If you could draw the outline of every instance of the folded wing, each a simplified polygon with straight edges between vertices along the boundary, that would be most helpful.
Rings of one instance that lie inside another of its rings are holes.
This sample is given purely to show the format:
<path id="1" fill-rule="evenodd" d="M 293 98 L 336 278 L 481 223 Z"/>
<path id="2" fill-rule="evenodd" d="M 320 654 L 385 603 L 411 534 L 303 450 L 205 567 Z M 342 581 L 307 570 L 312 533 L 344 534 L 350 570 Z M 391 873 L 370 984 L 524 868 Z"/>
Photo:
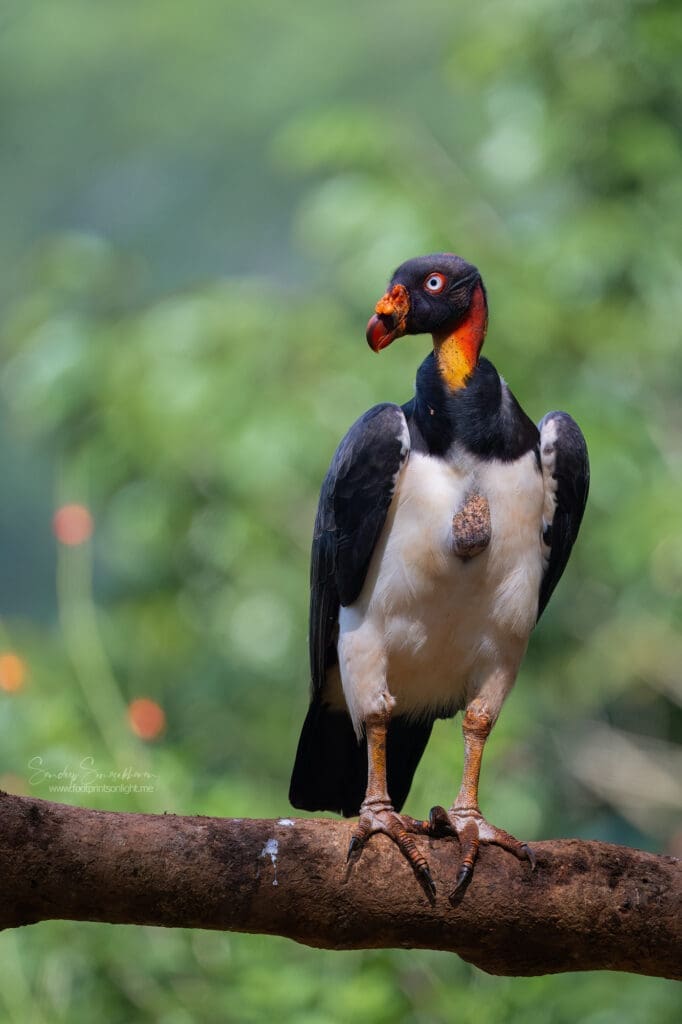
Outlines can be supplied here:
<path id="1" fill-rule="evenodd" d="M 337 659 L 336 649 L 339 607 L 354 604 L 362 590 L 372 557 L 410 449 L 409 433 L 404 413 L 398 405 L 381 404 L 368 411 L 351 427 L 335 454 L 321 490 L 312 546 L 309 644 L 312 688 L 310 706 L 300 738 L 289 792 L 293 806 L 310 810 L 335 810 L 349 816 L 358 813 L 367 782 L 367 760 L 366 741 L 358 742 L 347 712 L 329 706 L 325 698 L 328 671 Z M 409 723 L 396 716 L 390 723 L 387 744 L 388 787 L 397 810 L 402 806 L 415 770 L 431 731 L 432 723 Z"/>
<path id="2" fill-rule="evenodd" d="M 544 572 L 539 593 L 538 620 L 544 610 L 566 566 L 582 520 L 589 489 L 589 462 L 585 439 L 578 425 L 567 413 L 554 411 L 547 414 L 540 423 L 540 455 L 545 491 L 545 500 L 543 512 L 543 546 Z"/>

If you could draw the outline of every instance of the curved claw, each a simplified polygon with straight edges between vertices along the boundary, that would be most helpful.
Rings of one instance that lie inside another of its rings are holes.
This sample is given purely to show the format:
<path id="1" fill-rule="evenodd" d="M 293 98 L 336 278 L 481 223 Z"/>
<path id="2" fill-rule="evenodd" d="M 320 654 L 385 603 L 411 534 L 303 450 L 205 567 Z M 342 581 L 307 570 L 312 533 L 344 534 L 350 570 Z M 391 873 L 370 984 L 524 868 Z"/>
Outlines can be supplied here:
<path id="1" fill-rule="evenodd" d="M 353 835 L 350 840 L 347 855 L 346 862 L 348 863 L 355 852 L 361 848 L 362 844 L 360 839 L 355 835 Z"/>
<path id="2" fill-rule="evenodd" d="M 452 830 L 451 824 L 446 811 L 442 806 L 437 805 L 432 807 L 429 813 L 429 827 L 432 832 L 441 833 Z"/>
<path id="3" fill-rule="evenodd" d="M 451 898 L 461 889 L 467 885 L 473 874 L 473 867 L 467 864 L 463 864 L 460 868 L 457 877 L 456 883 Z"/>
<path id="4" fill-rule="evenodd" d="M 362 804 L 358 824 L 350 839 L 346 861 L 347 864 L 355 854 L 360 851 L 373 834 L 382 833 L 388 836 L 397 846 L 410 865 L 420 881 L 432 896 L 435 892 L 435 885 L 425 857 L 415 842 L 413 835 L 425 834 L 427 823 L 407 816 L 402 816 L 395 812 L 391 805 L 382 802 L 381 804 Z"/>
<path id="5" fill-rule="evenodd" d="M 428 866 L 424 866 L 419 869 L 420 875 L 432 895 L 435 896 L 436 892 L 436 887 Z"/>
<path id="6" fill-rule="evenodd" d="M 433 807 L 428 818 L 432 835 L 439 837 L 449 834 L 455 834 L 459 840 L 461 852 L 461 865 L 454 890 L 450 895 L 450 899 L 467 886 L 473 872 L 480 844 L 494 844 L 512 854 L 518 859 L 529 863 L 532 871 L 536 869 L 536 857 L 529 845 L 520 843 L 515 837 L 501 829 L 491 825 L 485 820 L 476 807 L 460 808 L 454 806 L 447 812 L 440 806 Z"/>

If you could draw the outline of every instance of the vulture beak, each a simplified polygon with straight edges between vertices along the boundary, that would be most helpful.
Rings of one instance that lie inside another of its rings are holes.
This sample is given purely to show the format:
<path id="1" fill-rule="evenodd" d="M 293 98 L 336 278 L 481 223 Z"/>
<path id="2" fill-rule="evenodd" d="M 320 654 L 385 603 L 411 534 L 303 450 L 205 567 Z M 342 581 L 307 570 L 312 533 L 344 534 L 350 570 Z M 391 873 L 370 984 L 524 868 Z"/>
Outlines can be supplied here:
<path id="1" fill-rule="evenodd" d="M 373 351 L 378 352 L 388 346 L 397 338 L 405 334 L 407 318 L 410 308 L 409 294 L 404 285 L 396 284 L 377 302 L 374 315 L 370 319 L 367 325 L 366 333 L 367 341 Z"/>

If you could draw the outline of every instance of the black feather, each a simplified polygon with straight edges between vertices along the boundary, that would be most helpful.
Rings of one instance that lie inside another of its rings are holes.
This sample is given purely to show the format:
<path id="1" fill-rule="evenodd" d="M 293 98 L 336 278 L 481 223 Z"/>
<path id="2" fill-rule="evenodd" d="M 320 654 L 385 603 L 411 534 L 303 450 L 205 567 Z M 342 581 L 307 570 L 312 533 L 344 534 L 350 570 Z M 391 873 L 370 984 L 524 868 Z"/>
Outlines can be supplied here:
<path id="1" fill-rule="evenodd" d="M 547 414 L 540 423 L 540 453 L 543 460 L 554 459 L 553 475 L 556 482 L 556 506 L 552 522 L 545 525 L 543 536 L 544 542 L 549 548 L 549 561 L 541 582 L 538 610 L 539 619 L 564 571 L 581 524 L 588 496 L 590 474 L 588 454 L 585 439 L 578 425 L 567 413 L 555 411 Z M 557 438 L 551 443 L 546 428 L 551 421 L 554 425 Z"/>
<path id="2" fill-rule="evenodd" d="M 289 791 L 289 800 L 294 807 L 310 811 L 331 810 L 349 817 L 357 814 L 364 798 L 367 781 L 367 750 L 366 739 L 359 743 L 347 712 L 330 708 L 314 695 L 305 720 L 298 745 Z"/>
<path id="3" fill-rule="evenodd" d="M 423 449 L 432 455 L 445 455 L 454 442 L 460 444 L 468 451 L 484 460 L 514 461 L 535 448 L 539 441 L 538 429 L 523 410 L 493 365 L 485 358 L 480 358 L 468 386 L 452 392 L 441 379 L 433 352 L 422 362 L 417 375 L 417 391 L 415 399 L 404 407 L 412 433 L 414 424 L 423 440 Z"/>
<path id="4" fill-rule="evenodd" d="M 338 447 L 322 486 L 314 531 L 311 559 L 311 587 L 309 645 L 313 693 L 323 690 L 327 670 L 336 660 L 336 637 L 339 607 L 353 604 L 361 592 L 375 545 L 383 527 L 395 488 L 397 476 L 407 456 L 404 440 L 406 429 L 403 412 L 398 406 L 386 403 L 368 410 L 350 429 Z"/>
<path id="5" fill-rule="evenodd" d="M 294 807 L 311 811 L 329 810 L 351 817 L 358 814 L 365 795 L 368 770 L 367 742 L 364 736 L 358 742 L 349 715 L 344 711 L 331 708 L 318 699 L 313 698 L 300 736 L 288 798 Z M 395 810 L 400 811 L 407 797 L 413 777 L 431 733 L 433 721 L 414 721 L 397 715 L 389 723 L 387 737 L 387 787 Z"/>

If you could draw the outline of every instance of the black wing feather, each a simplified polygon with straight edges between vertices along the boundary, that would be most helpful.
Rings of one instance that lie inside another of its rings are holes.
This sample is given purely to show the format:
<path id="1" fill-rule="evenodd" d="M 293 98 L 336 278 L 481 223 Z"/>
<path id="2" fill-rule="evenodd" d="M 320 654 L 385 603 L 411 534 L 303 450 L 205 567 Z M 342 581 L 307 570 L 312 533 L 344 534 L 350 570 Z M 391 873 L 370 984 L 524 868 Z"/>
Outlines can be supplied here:
<path id="1" fill-rule="evenodd" d="M 335 645 L 339 607 L 353 604 L 361 592 L 376 543 L 384 525 L 399 473 L 407 457 L 407 429 L 403 412 L 398 405 L 384 403 L 369 410 L 350 429 L 338 447 L 322 486 L 314 531 L 311 559 L 311 589 L 309 643 L 313 692 L 322 690 L 327 669 L 336 658 Z"/>
<path id="2" fill-rule="evenodd" d="M 543 524 L 543 540 L 548 552 L 548 558 L 540 589 L 538 612 L 539 619 L 564 571 L 580 527 L 588 496 L 590 475 L 588 454 L 585 439 L 578 425 L 567 413 L 554 411 L 547 414 L 540 423 L 540 456 L 546 492 L 548 488 L 554 490 L 555 504 L 553 516 Z"/>

